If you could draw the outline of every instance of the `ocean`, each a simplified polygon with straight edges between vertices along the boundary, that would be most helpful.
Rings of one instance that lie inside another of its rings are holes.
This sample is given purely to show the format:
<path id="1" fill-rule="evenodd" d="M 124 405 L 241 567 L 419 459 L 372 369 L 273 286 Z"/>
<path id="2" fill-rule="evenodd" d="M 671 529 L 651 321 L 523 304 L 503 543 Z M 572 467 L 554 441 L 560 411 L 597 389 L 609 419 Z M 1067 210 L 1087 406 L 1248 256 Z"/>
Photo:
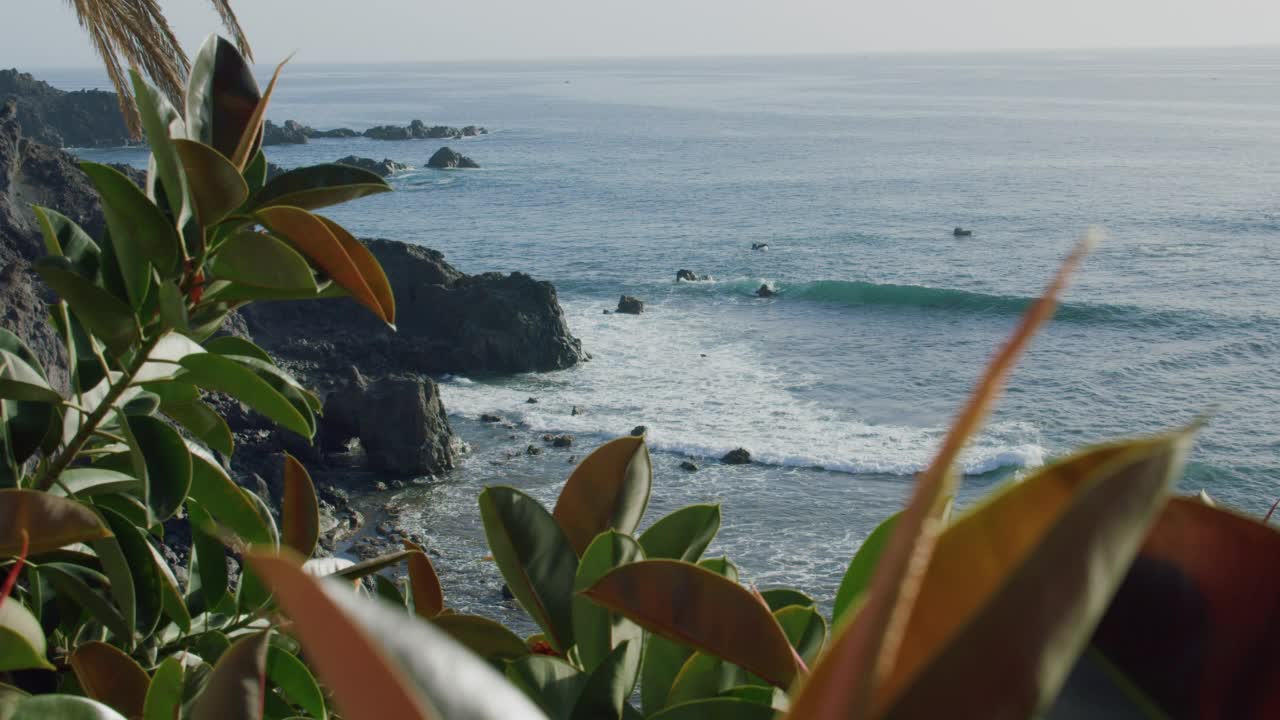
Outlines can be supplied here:
<path id="1" fill-rule="evenodd" d="M 458 472 L 390 498 L 428 537 L 451 604 L 489 614 L 515 613 L 498 603 L 499 575 L 485 553 L 475 494 L 486 484 L 516 484 L 551 505 L 574 459 L 605 440 L 645 424 L 656 467 L 649 520 L 691 501 L 722 503 L 725 524 L 711 554 L 728 553 L 749 583 L 800 586 L 828 604 L 855 548 L 877 522 L 897 508 L 984 364 L 1078 236 L 1096 225 L 1108 236 L 1075 279 L 1059 312 L 1022 363 L 994 417 L 965 455 L 962 504 L 1086 442 L 1177 427 L 1210 412 L 1181 488 L 1260 515 L 1280 493 L 1280 94 L 1280 48 L 761 58 L 723 58 L 287 67 L 269 117 L 323 128 L 409 122 L 488 126 L 490 135 L 459 141 L 320 140 L 268 149 L 269 160 L 290 167 L 357 155 L 422 165 L 442 143 L 481 163 L 472 171 L 413 170 L 391 178 L 396 193 L 360 200 L 331 214 L 359 235 L 388 237 L 434 247 L 464 272 L 521 271 L 555 283 L 571 327 L 593 359 L 569 371 L 498 378 L 442 377 L 443 400 L 472 453 Z M 102 87 L 100 71 L 36 71 L 62 88 Z M 575 435 L 574 447 L 527 455 L 544 432 Z M 145 162 L 142 150 L 83 151 L 94 160 Z M 606 314 L 624 293 L 646 301 L 640 316 Z M 739 445 L 752 451 L 756 464 L 724 467 L 716 458 Z M 481 412 L 515 421 L 516 430 L 478 423 Z M 681 267 L 714 278 L 706 282 L 676 283 Z M 768 300 L 752 296 L 763 282 L 781 292 Z"/>

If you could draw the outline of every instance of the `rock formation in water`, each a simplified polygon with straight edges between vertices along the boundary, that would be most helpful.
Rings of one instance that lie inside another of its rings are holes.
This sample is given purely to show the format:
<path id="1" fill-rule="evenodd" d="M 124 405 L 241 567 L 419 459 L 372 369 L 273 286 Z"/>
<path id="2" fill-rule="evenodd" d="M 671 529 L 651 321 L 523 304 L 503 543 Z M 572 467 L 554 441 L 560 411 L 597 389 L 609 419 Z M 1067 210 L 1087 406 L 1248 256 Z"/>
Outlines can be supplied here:
<path id="1" fill-rule="evenodd" d="M 0 70 L 0 107 L 10 100 L 17 101 L 17 119 L 25 137 L 53 148 L 70 147 L 109 147 L 129 144 L 131 139 L 118 105 L 117 95 L 113 92 L 97 90 L 62 91 L 15 69 Z"/>
<path id="2" fill-rule="evenodd" d="M 644 302 L 641 300 L 632 296 L 624 295 L 620 297 L 616 313 L 639 315 L 644 312 Z"/>
<path id="3" fill-rule="evenodd" d="M 410 166 L 384 158 L 382 161 L 352 155 L 341 158 L 335 161 L 336 163 L 356 167 L 367 170 L 385 178 L 395 173 L 410 169 Z"/>
<path id="4" fill-rule="evenodd" d="M 469 169 L 479 168 L 481 166 L 470 158 L 455 151 L 446 146 L 441 148 L 435 152 L 427 162 L 427 167 L 437 169 L 450 169 L 454 168 Z"/>

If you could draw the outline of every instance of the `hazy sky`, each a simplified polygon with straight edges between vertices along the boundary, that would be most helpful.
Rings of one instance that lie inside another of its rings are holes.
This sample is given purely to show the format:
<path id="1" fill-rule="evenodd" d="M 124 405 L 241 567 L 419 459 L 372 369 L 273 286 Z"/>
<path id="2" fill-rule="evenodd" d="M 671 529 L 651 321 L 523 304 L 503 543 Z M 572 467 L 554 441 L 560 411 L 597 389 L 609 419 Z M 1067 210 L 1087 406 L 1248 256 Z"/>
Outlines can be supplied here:
<path id="1" fill-rule="evenodd" d="M 386 0 L 232 0 L 260 61 L 273 62 L 297 49 L 297 62 L 350 62 L 660 55 L 837 53 L 885 51 L 1266 44 L 1280 43 L 1280 3 L 1275 0 L 826 0 Z M 86 66 L 96 61 L 65 0 L 0 0 L 0 66 Z M 218 22 L 205 0 L 161 0 L 182 41 L 192 50 Z"/>

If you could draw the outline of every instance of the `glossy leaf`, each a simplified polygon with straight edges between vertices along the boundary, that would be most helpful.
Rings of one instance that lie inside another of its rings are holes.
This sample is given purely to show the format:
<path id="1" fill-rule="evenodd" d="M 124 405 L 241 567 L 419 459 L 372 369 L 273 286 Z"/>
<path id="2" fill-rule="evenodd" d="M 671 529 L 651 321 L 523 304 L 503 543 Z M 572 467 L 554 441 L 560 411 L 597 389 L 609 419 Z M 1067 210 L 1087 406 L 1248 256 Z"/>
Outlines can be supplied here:
<path id="1" fill-rule="evenodd" d="M 69 662 L 79 684 L 87 696 L 111 707 L 127 717 L 142 717 L 150 680 L 141 666 L 129 655 L 109 644 L 93 641 L 78 645 L 69 657 Z"/>
<path id="2" fill-rule="evenodd" d="M 191 624 L 191 617 L 179 587 L 177 579 L 167 562 L 154 545 L 148 544 L 153 566 L 160 585 L 162 611 L 183 633 L 190 632 Z"/>
<path id="3" fill-rule="evenodd" d="M 130 180 L 118 170 L 107 166 L 83 161 L 81 168 L 94 184 L 102 201 L 103 211 L 115 254 L 119 260 L 122 275 L 132 306 L 138 309 L 146 295 L 150 277 L 149 264 L 158 271 L 162 279 L 171 277 L 176 270 L 180 256 L 180 241 L 175 227 L 160 209 Z"/>
<path id="4" fill-rule="evenodd" d="M 480 657 L 505 668 L 505 662 L 516 660 L 531 653 L 521 638 L 496 621 L 481 616 L 456 614 L 442 614 L 431 619 L 434 625 L 445 632 L 453 639 Z"/>
<path id="5" fill-rule="evenodd" d="M 886 546 L 900 513 L 894 513 L 879 524 L 865 539 L 853 557 L 838 589 L 833 608 L 833 624 L 838 625 L 845 617 L 869 586 L 877 564 Z"/>
<path id="6" fill-rule="evenodd" d="M 342 226 L 323 216 L 316 216 L 322 221 L 349 256 L 372 292 L 388 324 L 394 325 L 396 317 L 396 308 L 393 291 L 381 265 L 369 249 Z"/>
<path id="7" fill-rule="evenodd" d="M 93 281 L 100 276 L 101 249 L 81 227 L 68 217 L 54 210 L 38 206 L 31 206 L 43 234 L 46 251 L 48 255 L 65 257 L 70 264 L 71 270 L 87 280 Z"/>
<path id="8" fill-rule="evenodd" d="M 232 335 L 225 335 L 208 340 L 203 344 L 207 351 L 223 355 L 235 355 L 255 358 L 267 363 L 274 363 L 273 358 L 263 349 L 247 339 Z"/>
<path id="9" fill-rule="evenodd" d="M 133 345 L 138 339 L 139 331 L 137 323 L 130 307 L 107 291 L 80 276 L 65 258 L 47 257 L 35 261 L 34 266 L 41 279 L 67 303 L 85 329 L 101 340 L 112 353 L 117 355 Z"/>
<path id="10" fill-rule="evenodd" d="M 72 695 L 49 694 L 31 696 L 18 703 L 14 714 L 5 720 L 124 720 L 126 718 L 106 705 L 86 698 Z"/>
<path id="11" fill-rule="evenodd" d="M 805 663 L 812 663 L 822 648 L 827 636 L 827 623 L 815 607 L 805 607 L 792 605 L 775 611 L 774 615 L 788 640 Z"/>
<path id="12" fill-rule="evenodd" d="M 118 603 L 128 622 L 130 612 L 134 612 L 136 617 L 136 630 L 144 637 L 148 636 L 156 626 L 164 610 L 164 581 L 155 565 L 150 544 L 144 532 L 126 517 L 112 510 L 100 508 L 101 513 L 114 533 L 115 538 L 96 542 L 94 547 L 98 552 L 111 583 L 113 592 L 124 583 L 125 575 L 132 580 L 134 607 L 131 611 L 123 602 Z M 126 563 L 119 573 L 115 571 L 113 565 L 108 564 L 108 557 L 103 547 L 118 544 Z"/>
<path id="13" fill-rule="evenodd" d="M 624 641 L 604 658 L 589 675 L 588 679 L 573 709 L 571 716 L 573 720 L 596 720 L 602 718 L 621 718 L 623 706 L 635 687 L 636 673 L 643 639 L 638 637 L 634 639 Z"/>
<path id="14" fill-rule="evenodd" d="M 957 520 L 942 533 L 922 584 L 895 666 L 875 696 L 885 716 L 913 717 L 932 708 L 981 706 L 994 715 L 1033 715 L 1045 709 L 1055 696 L 1123 578 L 1163 500 L 1165 492 L 1179 476 L 1190 445 L 1190 432 L 1100 447 L 1046 467 L 1000 493 Z M 984 648 L 981 660 L 974 660 L 974 647 Z M 824 682 L 815 670 L 811 683 Z"/>
<path id="15" fill-rule="evenodd" d="M 333 696 L 342 717 L 352 720 L 380 720 L 384 718 L 469 717 L 477 720 L 542 717 L 533 706 L 482 661 L 430 625 L 406 617 L 405 613 L 338 587 L 325 588 L 321 581 L 303 574 L 295 559 L 252 553 L 248 561 L 270 585 L 282 609 L 294 622 L 292 631 L 301 642 L 310 663 Z"/>
<path id="16" fill-rule="evenodd" d="M 219 658 L 205 688 L 195 704 L 192 720 L 260 720 L 267 690 L 266 683 L 267 655 L 270 633 L 262 632 L 239 639 Z"/>
<path id="17" fill-rule="evenodd" d="M 51 403 L 57 403 L 62 400 L 61 395 L 51 388 L 42 374 L 17 355 L 0 348 L 0 399 L 18 400 Z"/>
<path id="18" fill-rule="evenodd" d="M 318 543 L 319 533 L 319 507 L 315 489 L 309 474 L 305 468 L 296 458 L 286 453 L 284 457 L 282 510 L 281 511 L 281 542 L 305 557 L 310 557 Z"/>
<path id="19" fill-rule="evenodd" d="M 688 563 L 670 560 L 648 560 L 624 565 L 610 572 L 584 593 L 597 603 L 629 618 L 651 632 L 686 644 L 741 666 L 773 684 L 786 688 L 798 671 L 788 640 L 773 616 L 750 592 L 731 580 Z"/>
<path id="20" fill-rule="evenodd" d="M 174 514 L 186 498 L 191 485 L 192 463 L 186 444 L 176 430 L 157 418 L 145 415 L 128 417 L 129 431 L 138 444 L 146 461 L 146 482 L 144 486 L 144 500 L 158 521 L 164 521 Z"/>
<path id="21" fill-rule="evenodd" d="M 665 707 L 667 697 L 680 670 L 694 653 L 689 646 L 660 636 L 650 634 L 647 640 L 641 666 L 640 687 L 641 707 L 645 716 L 649 716 Z"/>
<path id="22" fill-rule="evenodd" d="M 1275 621 L 1275 608 L 1280 607 L 1280 575 L 1275 571 L 1280 553 L 1280 532 L 1253 519 L 1188 498 L 1174 498 L 1165 505 L 1094 635 L 1093 644 L 1111 667 L 1171 717 L 1280 717 L 1280 665 L 1276 661 L 1280 630 Z"/>
<path id="23" fill-rule="evenodd" d="M 205 402 L 199 399 L 179 402 L 167 402 L 162 399 L 160 410 L 171 419 L 176 422 L 209 447 L 229 457 L 234 452 L 234 439 L 231 431 L 225 420 Z"/>
<path id="24" fill-rule="evenodd" d="M 765 590 L 760 593 L 771 611 L 776 612 L 784 608 L 792 606 L 809 607 L 815 607 L 816 603 L 812 598 L 800 591 L 790 588 L 777 588 L 775 589 Z"/>
<path id="25" fill-rule="evenodd" d="M 259 211 L 258 215 L 266 226 L 276 235 L 288 241 L 336 283 L 349 292 L 354 300 L 368 309 L 385 322 L 390 323 L 392 318 L 388 317 L 359 268 L 342 245 L 319 217 L 296 207 L 271 207 Z"/>
<path id="26" fill-rule="evenodd" d="M 284 206 L 309 210 L 342 203 L 365 196 L 391 191 L 390 187 L 384 179 L 369 171 L 340 164 L 323 164 L 289 171 L 269 181 L 251 200 L 251 205 L 256 208 Z"/>
<path id="27" fill-rule="evenodd" d="M 248 187 L 238 168 L 226 157 L 213 148 L 202 143 L 184 139 L 174 139 L 173 145 L 181 161 L 190 191 L 196 218 L 202 225 L 209 226 L 216 223 L 241 206 L 248 197 Z"/>
<path id="28" fill-rule="evenodd" d="M 130 69 L 130 75 L 136 103 L 151 153 L 153 172 L 149 173 L 147 185 L 149 198 L 157 200 L 161 185 L 169 207 L 178 227 L 184 226 L 190 217 L 186 179 L 182 169 L 182 164 L 173 145 L 173 139 L 185 137 L 186 128 L 181 116 L 165 96 L 148 85 L 136 70 Z"/>
<path id="29" fill-rule="evenodd" d="M 47 661 L 46 656 L 47 649 L 45 635 L 38 620 L 21 603 L 11 600 L 0 602 L 0 672 L 35 668 L 53 670 L 54 666 Z"/>
<path id="30" fill-rule="evenodd" d="M 323 694 L 307 666 L 296 657 L 273 644 L 268 650 L 266 669 L 267 676 L 275 685 L 281 689 L 292 704 L 300 706 L 313 718 L 320 720 L 328 717 Z"/>
<path id="31" fill-rule="evenodd" d="M 815 720 L 864 716 L 871 708 L 875 693 L 896 663 L 898 651 L 922 581 L 919 569 L 928 565 L 959 478 L 952 467 L 972 434 L 979 429 L 1016 364 L 1038 328 L 1053 316 L 1058 298 L 1070 276 L 1099 238 L 1091 232 L 1078 243 L 1059 269 L 1040 298 L 1031 305 L 1002 348 L 996 353 L 953 423 L 927 468 L 921 473 L 876 568 L 862 611 L 840 628 L 829 649 L 817 663 L 805 687 L 793 696 L 791 716 Z"/>
<path id="32" fill-rule="evenodd" d="M 666 697 L 665 706 L 673 706 L 697 700 L 715 697 L 735 686 L 743 685 L 747 680 L 747 673 L 741 668 L 714 656 L 703 653 L 694 653 L 680 668 Z"/>
<path id="33" fill-rule="evenodd" d="M 246 121 L 235 149 L 229 156 L 237 168 L 246 169 L 252 158 L 260 154 L 260 151 L 265 114 L 275 87 L 284 65 L 289 61 L 288 57 L 278 65 L 271 78 L 266 89 L 262 94 L 253 111 Z"/>
<path id="34" fill-rule="evenodd" d="M 570 720 L 574 709 L 589 680 L 588 676 L 561 659 L 543 655 L 529 655 L 509 664 L 506 671 L 507 680 L 533 700 L 551 720 Z"/>
<path id="35" fill-rule="evenodd" d="M 211 353 L 184 357 L 180 363 L 187 372 L 181 378 L 207 390 L 224 393 L 241 401 L 290 430 L 308 438 L 312 436 L 312 430 L 306 418 L 278 391 L 252 371 L 226 357 Z"/>
<path id="36" fill-rule="evenodd" d="M 0 683 L 0 720 L 8 720 L 16 711 L 18 704 L 26 698 L 30 697 L 29 693 L 11 685 Z"/>
<path id="37" fill-rule="evenodd" d="M 562 489 L 553 512 L 575 552 L 580 556 L 600 533 L 611 528 L 628 535 L 635 530 L 642 518 L 649 499 L 652 482 L 652 467 L 647 447 L 642 437 L 626 436 L 609 441 L 592 452 L 575 469 Z"/>
<path id="38" fill-rule="evenodd" d="M 144 703 L 143 720 L 174 720 L 178 718 L 183 699 L 184 668 L 177 658 L 171 656 L 162 661 L 152 677 L 147 692 Z"/>
<path id="39" fill-rule="evenodd" d="M 38 572 L 43 579 L 47 580 L 58 596 L 72 599 L 89 613 L 96 621 L 116 635 L 124 643 L 132 640 L 132 601 L 128 603 L 130 620 L 126 620 L 121 610 L 97 590 L 110 584 L 102 574 L 79 565 L 55 562 L 41 564 Z M 133 581 L 129 580 L 127 587 L 111 587 L 121 596 L 126 589 L 131 594 Z"/>
<path id="40" fill-rule="evenodd" d="M 281 289 L 298 292 L 304 296 L 317 293 L 315 279 L 311 269 L 304 257 L 286 243 L 266 233 L 247 231 L 242 231 L 231 236 L 218 246 L 217 252 L 209 266 L 211 272 L 218 278 L 253 287 Z"/>
<path id="41" fill-rule="evenodd" d="M 426 552 L 418 545 L 408 540 L 402 540 L 405 550 L 411 551 L 407 558 L 408 562 L 410 596 L 415 614 L 425 619 L 431 619 L 439 615 L 444 608 L 444 596 L 438 576 Z"/>
<path id="42" fill-rule="evenodd" d="M 263 518 L 246 490 L 237 485 L 214 459 L 198 448 L 188 445 L 192 462 L 192 480 L 189 496 L 203 506 L 218 524 L 250 544 L 274 544 L 275 538 L 271 526 Z"/>
<path id="43" fill-rule="evenodd" d="M 203 606 L 207 609 L 218 607 L 227 597 L 228 579 L 224 547 L 212 533 L 214 530 L 213 519 L 201 503 L 189 501 L 187 507 L 192 536 L 191 585 L 192 593 L 198 590 L 203 600 Z"/>
<path id="44" fill-rule="evenodd" d="M 141 492 L 141 481 L 131 475 L 102 468 L 85 467 L 66 470 L 59 477 L 59 482 L 49 489 L 50 494 L 64 496 L 68 490 L 76 497 L 88 497 L 101 494 L 108 494 L 120 492 Z"/>
<path id="45" fill-rule="evenodd" d="M 718 532 L 721 522 L 720 505 L 700 504 L 683 507 L 661 518 L 638 537 L 648 559 L 673 559 L 696 563 Z"/>
<path id="46" fill-rule="evenodd" d="M 250 67 L 232 44 L 219 36 L 210 34 L 205 40 L 192 63 L 188 81 L 185 108 L 188 137 L 210 146 L 226 157 L 234 157 L 241 137 L 252 123 L 261 95 Z"/>
<path id="47" fill-rule="evenodd" d="M 18 489 L 0 489 L 0 557 L 12 557 L 18 554 L 25 542 L 29 542 L 28 552 L 31 557 L 71 544 L 110 536 L 110 531 L 88 507 L 76 501 L 32 490 Z M 28 540 L 22 539 L 24 530 Z"/>
<path id="48" fill-rule="evenodd" d="M 486 538 L 497 565 L 513 595 L 546 633 L 553 648 L 564 654 L 574 644 L 572 622 L 572 596 L 578 560 L 560 525 L 538 502 L 521 491 L 506 487 L 489 487 L 481 493 L 479 501 Z"/>
<path id="49" fill-rule="evenodd" d="M 611 530 L 602 533 L 593 541 L 581 558 L 575 578 L 572 617 L 576 645 L 584 669 L 591 672 L 622 643 L 630 641 L 630 651 L 623 661 L 633 682 L 638 671 L 643 641 L 643 631 L 639 626 L 622 616 L 612 613 L 583 596 L 577 594 L 589 588 L 609 571 L 624 564 L 645 559 L 644 552 L 636 541 L 627 535 Z"/>

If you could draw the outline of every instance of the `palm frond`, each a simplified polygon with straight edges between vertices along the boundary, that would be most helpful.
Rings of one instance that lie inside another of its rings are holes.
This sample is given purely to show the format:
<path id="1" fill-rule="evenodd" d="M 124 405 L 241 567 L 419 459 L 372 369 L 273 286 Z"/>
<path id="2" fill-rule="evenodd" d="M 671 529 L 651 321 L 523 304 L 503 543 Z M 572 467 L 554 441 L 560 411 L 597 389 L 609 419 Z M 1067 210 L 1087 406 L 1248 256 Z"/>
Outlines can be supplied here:
<path id="1" fill-rule="evenodd" d="M 76 14 L 79 23 L 89 35 L 96 51 L 102 59 L 109 78 L 118 94 L 121 112 L 132 135 L 139 139 L 141 130 L 125 70 L 126 66 L 137 69 L 177 106 L 181 107 L 185 77 L 190 67 L 190 62 L 163 13 L 157 0 L 66 0 Z M 251 57 L 247 41 L 228 0 L 210 0 L 227 30 L 246 57 Z"/>

